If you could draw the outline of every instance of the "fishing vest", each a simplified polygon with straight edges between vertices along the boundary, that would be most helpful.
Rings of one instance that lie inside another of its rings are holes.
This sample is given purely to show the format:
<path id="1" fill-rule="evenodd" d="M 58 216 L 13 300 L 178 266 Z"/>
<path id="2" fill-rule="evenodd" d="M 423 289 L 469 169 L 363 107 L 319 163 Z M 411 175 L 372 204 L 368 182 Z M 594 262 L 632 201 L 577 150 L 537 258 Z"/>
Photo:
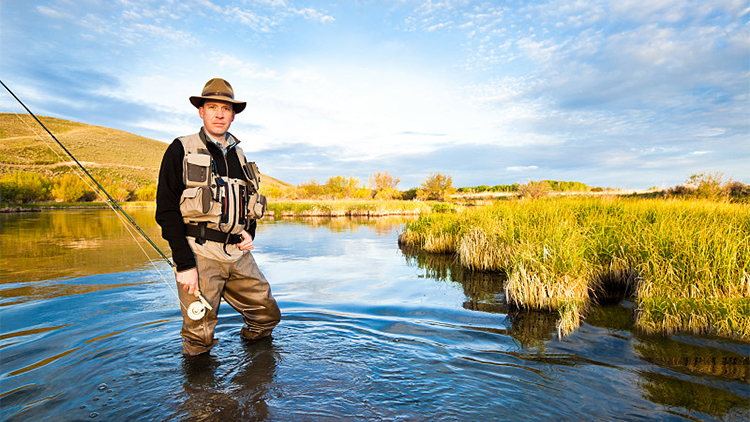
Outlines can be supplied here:
<path id="1" fill-rule="evenodd" d="M 209 229 L 229 234 L 238 234 L 247 227 L 247 223 L 251 220 L 261 218 L 266 211 L 266 198 L 258 193 L 260 178 L 256 163 L 247 161 L 240 147 L 234 147 L 247 181 L 228 177 L 229 171 L 227 162 L 227 176 L 220 176 L 206 145 L 198 134 L 178 138 L 184 148 L 183 171 L 183 182 L 186 187 L 181 196 L 180 209 L 185 224 L 204 226 Z"/>

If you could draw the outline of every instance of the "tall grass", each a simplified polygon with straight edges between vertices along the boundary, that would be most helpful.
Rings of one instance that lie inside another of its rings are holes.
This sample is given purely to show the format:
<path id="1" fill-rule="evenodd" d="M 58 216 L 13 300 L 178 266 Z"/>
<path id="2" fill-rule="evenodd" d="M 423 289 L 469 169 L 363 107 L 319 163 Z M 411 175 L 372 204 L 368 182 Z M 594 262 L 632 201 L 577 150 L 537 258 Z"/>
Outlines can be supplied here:
<path id="1" fill-rule="evenodd" d="M 508 304 L 522 308 L 556 310 L 559 314 L 558 331 L 562 336 L 576 329 L 592 302 L 615 297 L 633 296 L 637 302 L 636 325 L 645 331 L 667 333 L 678 331 L 708 333 L 750 339 L 750 206 L 707 201 L 659 200 L 600 198 L 547 198 L 530 201 L 510 201 L 458 214 L 426 215 L 407 225 L 400 237 L 400 242 L 429 251 L 456 254 L 461 265 L 474 270 L 506 272 L 508 279 L 505 287 Z"/>
<path id="2" fill-rule="evenodd" d="M 270 212 L 277 216 L 330 217 L 354 216 L 369 217 L 395 215 L 418 215 L 432 212 L 432 207 L 429 203 L 394 200 L 298 200 L 282 201 L 270 200 L 268 206 Z"/>

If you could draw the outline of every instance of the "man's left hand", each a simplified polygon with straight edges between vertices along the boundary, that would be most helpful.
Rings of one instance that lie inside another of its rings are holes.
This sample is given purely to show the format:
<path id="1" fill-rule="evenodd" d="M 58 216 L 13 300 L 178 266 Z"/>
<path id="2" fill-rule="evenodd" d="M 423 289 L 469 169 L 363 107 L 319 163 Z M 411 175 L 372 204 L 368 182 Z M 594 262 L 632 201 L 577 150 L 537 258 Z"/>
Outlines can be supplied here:
<path id="1" fill-rule="evenodd" d="M 247 251 L 255 249 L 254 248 L 253 239 L 247 231 L 243 230 L 240 234 L 241 234 L 243 240 L 238 244 L 239 249 L 243 251 Z"/>

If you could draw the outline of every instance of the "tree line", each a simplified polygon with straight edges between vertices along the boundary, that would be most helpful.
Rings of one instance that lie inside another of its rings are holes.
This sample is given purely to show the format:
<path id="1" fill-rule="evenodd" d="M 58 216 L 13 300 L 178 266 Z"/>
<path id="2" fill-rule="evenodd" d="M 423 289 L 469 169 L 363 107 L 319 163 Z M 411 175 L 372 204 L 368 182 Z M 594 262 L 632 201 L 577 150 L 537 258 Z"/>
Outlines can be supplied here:
<path id="1" fill-rule="evenodd" d="M 4 174 L 0 178 L 0 202 L 19 203 L 48 202 L 88 202 L 97 200 L 98 196 L 97 192 L 98 188 L 91 182 L 80 177 L 74 173 L 66 173 L 50 177 L 36 172 L 19 170 Z M 134 182 L 126 180 L 111 178 L 101 179 L 100 183 L 115 201 L 122 202 L 134 200 L 141 201 L 154 201 L 156 196 L 156 184 L 152 183 L 144 186 L 139 186 Z"/>
<path id="2" fill-rule="evenodd" d="M 385 171 L 375 173 L 369 177 L 368 183 L 362 183 L 357 177 L 333 176 L 321 184 L 313 179 L 295 186 L 263 186 L 260 191 L 270 199 L 285 200 L 336 200 L 340 199 L 409 200 L 425 200 L 446 201 L 456 193 L 506 192 L 532 198 L 547 196 L 553 192 L 602 192 L 603 188 L 591 187 L 581 182 L 548 180 L 530 181 L 524 184 L 496 185 L 492 187 L 485 185 L 455 188 L 450 174 L 432 173 L 418 187 L 403 191 L 398 189 L 400 179 Z M 31 171 L 18 170 L 0 175 L 0 202 L 17 203 L 46 202 L 87 202 L 97 200 L 97 186 L 74 173 L 66 173 L 50 177 Z M 654 193 L 666 197 L 689 197 L 715 199 L 746 200 L 750 195 L 750 185 L 731 180 L 725 181 L 722 172 L 708 173 L 694 173 L 684 184 Z M 114 200 L 119 202 L 132 201 L 154 201 L 156 196 L 156 183 L 143 184 L 111 177 L 103 180 L 101 184 Z"/>

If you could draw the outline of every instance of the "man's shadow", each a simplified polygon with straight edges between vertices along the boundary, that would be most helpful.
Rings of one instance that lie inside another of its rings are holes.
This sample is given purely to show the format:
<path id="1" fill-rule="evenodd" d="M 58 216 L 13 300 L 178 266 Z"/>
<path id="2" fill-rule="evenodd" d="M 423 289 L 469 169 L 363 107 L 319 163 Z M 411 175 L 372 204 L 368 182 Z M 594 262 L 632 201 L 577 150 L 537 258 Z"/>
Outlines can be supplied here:
<path id="1" fill-rule="evenodd" d="M 268 407 L 266 401 L 272 393 L 274 376 L 277 368 L 277 354 L 271 338 L 252 341 L 242 340 L 242 349 L 236 373 L 226 375 L 232 377 L 228 380 L 217 377 L 217 370 L 222 364 L 219 359 L 208 353 L 197 356 L 183 357 L 183 368 L 185 376 L 184 389 L 184 400 L 171 420 L 192 421 L 260 421 L 268 419 Z"/>

